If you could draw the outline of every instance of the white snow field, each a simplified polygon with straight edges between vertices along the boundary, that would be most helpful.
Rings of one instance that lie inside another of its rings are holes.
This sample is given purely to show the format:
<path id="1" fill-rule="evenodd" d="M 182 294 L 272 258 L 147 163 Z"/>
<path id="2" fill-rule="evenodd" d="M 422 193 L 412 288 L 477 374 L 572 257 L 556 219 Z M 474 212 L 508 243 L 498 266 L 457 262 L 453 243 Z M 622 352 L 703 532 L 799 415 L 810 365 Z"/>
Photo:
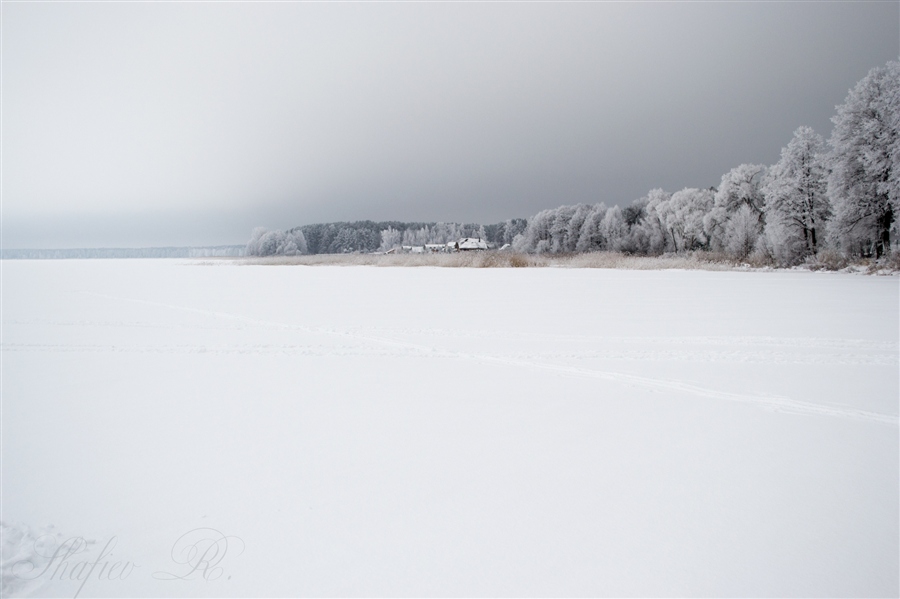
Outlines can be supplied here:
<path id="1" fill-rule="evenodd" d="M 265 266 L 173 260 L 3 261 L 2 266 L 2 453 L 3 595 L 72 596 L 898 596 L 900 528 L 898 278 L 801 272 L 640 271 L 542 268 L 494 269 Z"/>

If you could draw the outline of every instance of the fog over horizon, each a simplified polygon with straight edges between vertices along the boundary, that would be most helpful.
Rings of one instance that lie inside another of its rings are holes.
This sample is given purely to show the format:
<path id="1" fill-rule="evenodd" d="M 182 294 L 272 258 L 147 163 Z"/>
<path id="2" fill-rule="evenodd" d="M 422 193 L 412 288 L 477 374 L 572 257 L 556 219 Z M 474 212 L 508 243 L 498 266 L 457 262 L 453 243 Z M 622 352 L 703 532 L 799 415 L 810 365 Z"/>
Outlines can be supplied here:
<path id="1" fill-rule="evenodd" d="M 828 138 L 835 107 L 868 71 L 900 56 L 900 5 L 896 2 L 815 3 L 221 3 L 4 3 L 2 16 L 2 244 L 6 248 L 127 247 L 244 244 L 255 226 L 284 229 L 315 222 L 381 220 L 493 223 L 565 204 L 602 202 L 625 205 L 659 186 L 669 191 L 717 185 L 723 173 L 742 163 L 773 164 L 797 127 L 806 124 Z"/>

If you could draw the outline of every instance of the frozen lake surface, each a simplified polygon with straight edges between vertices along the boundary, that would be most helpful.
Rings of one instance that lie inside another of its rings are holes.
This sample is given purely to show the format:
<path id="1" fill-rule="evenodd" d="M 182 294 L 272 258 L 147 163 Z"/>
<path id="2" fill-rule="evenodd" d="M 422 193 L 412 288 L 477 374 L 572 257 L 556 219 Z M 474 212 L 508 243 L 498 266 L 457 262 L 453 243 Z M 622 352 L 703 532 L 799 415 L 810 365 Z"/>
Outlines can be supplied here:
<path id="1" fill-rule="evenodd" d="M 800 272 L 743 272 L 255 266 L 168 260 L 3 261 L 2 301 L 2 478 L 4 595 L 79 596 L 587 595 L 898 596 L 900 525 L 898 278 Z"/>

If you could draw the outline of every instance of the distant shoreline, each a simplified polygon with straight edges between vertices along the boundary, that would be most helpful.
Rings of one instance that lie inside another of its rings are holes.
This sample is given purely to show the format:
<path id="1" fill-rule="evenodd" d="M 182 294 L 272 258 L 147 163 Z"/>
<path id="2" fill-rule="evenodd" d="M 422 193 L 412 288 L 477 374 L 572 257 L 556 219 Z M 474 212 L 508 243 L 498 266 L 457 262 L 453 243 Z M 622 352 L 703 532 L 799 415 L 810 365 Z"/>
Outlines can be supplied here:
<path id="1" fill-rule="evenodd" d="M 886 275 L 900 275 L 900 251 L 886 258 L 847 260 L 836 253 L 823 252 L 813 261 L 791 267 L 780 267 L 768 261 L 732 259 L 723 254 L 704 251 L 653 256 L 645 256 L 606 251 L 563 254 L 533 254 L 496 250 L 427 254 L 405 253 L 396 254 L 360 253 L 247 256 L 245 245 L 223 246 L 134 248 L 35 249 L 5 249 L 0 252 L 0 260 L 151 259 L 206 259 L 243 265 L 286 266 L 361 266 L 394 267 L 491 268 L 589 268 L 635 270 L 769 271 L 818 271 Z"/>
<path id="2" fill-rule="evenodd" d="M 0 250 L 0 259 L 117 259 L 140 258 L 196 258 L 219 257 L 240 257 L 245 255 L 246 244 L 239 245 L 201 246 L 126 248 L 77 248 L 55 249 L 6 249 Z"/>
<path id="3" fill-rule="evenodd" d="M 451 253 L 417 254 L 368 254 L 356 253 L 283 256 L 249 256 L 229 260 L 240 265 L 304 266 L 355 266 L 410 267 L 485 268 L 590 268 L 636 270 L 670 270 L 741 271 L 821 271 L 891 275 L 900 274 L 900 251 L 896 257 L 878 260 L 870 259 L 847 261 L 836 255 L 823 254 L 817 261 L 787 268 L 764 262 L 734 260 L 722 254 L 701 251 L 679 254 L 665 254 L 658 256 L 643 256 L 604 251 L 598 252 L 563 254 L 529 254 L 492 250 Z"/>

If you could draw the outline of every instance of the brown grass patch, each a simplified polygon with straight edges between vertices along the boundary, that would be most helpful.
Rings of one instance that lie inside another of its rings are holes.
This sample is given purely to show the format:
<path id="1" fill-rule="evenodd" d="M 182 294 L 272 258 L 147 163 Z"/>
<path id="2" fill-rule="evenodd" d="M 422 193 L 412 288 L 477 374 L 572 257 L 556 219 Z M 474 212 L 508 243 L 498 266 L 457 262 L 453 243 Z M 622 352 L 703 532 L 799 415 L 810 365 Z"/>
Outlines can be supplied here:
<path id="1" fill-rule="evenodd" d="M 666 270 L 671 269 L 717 271 L 746 270 L 772 270 L 775 266 L 766 256 L 753 256 L 739 262 L 724 255 L 700 251 L 683 254 L 668 254 L 657 256 L 639 256 L 613 252 L 597 252 L 561 255 L 547 254 L 528 254 L 494 251 L 473 251 L 444 254 L 327 254 L 320 255 L 223 258 L 203 262 L 207 264 L 225 262 L 249 265 L 350 266 L 468 268 L 589 268 L 643 270 Z M 900 274 L 900 252 L 895 252 L 890 256 L 877 261 L 869 260 L 850 261 L 836 252 L 826 250 L 797 268 L 801 269 L 852 272 L 867 272 L 871 274 Z"/>

